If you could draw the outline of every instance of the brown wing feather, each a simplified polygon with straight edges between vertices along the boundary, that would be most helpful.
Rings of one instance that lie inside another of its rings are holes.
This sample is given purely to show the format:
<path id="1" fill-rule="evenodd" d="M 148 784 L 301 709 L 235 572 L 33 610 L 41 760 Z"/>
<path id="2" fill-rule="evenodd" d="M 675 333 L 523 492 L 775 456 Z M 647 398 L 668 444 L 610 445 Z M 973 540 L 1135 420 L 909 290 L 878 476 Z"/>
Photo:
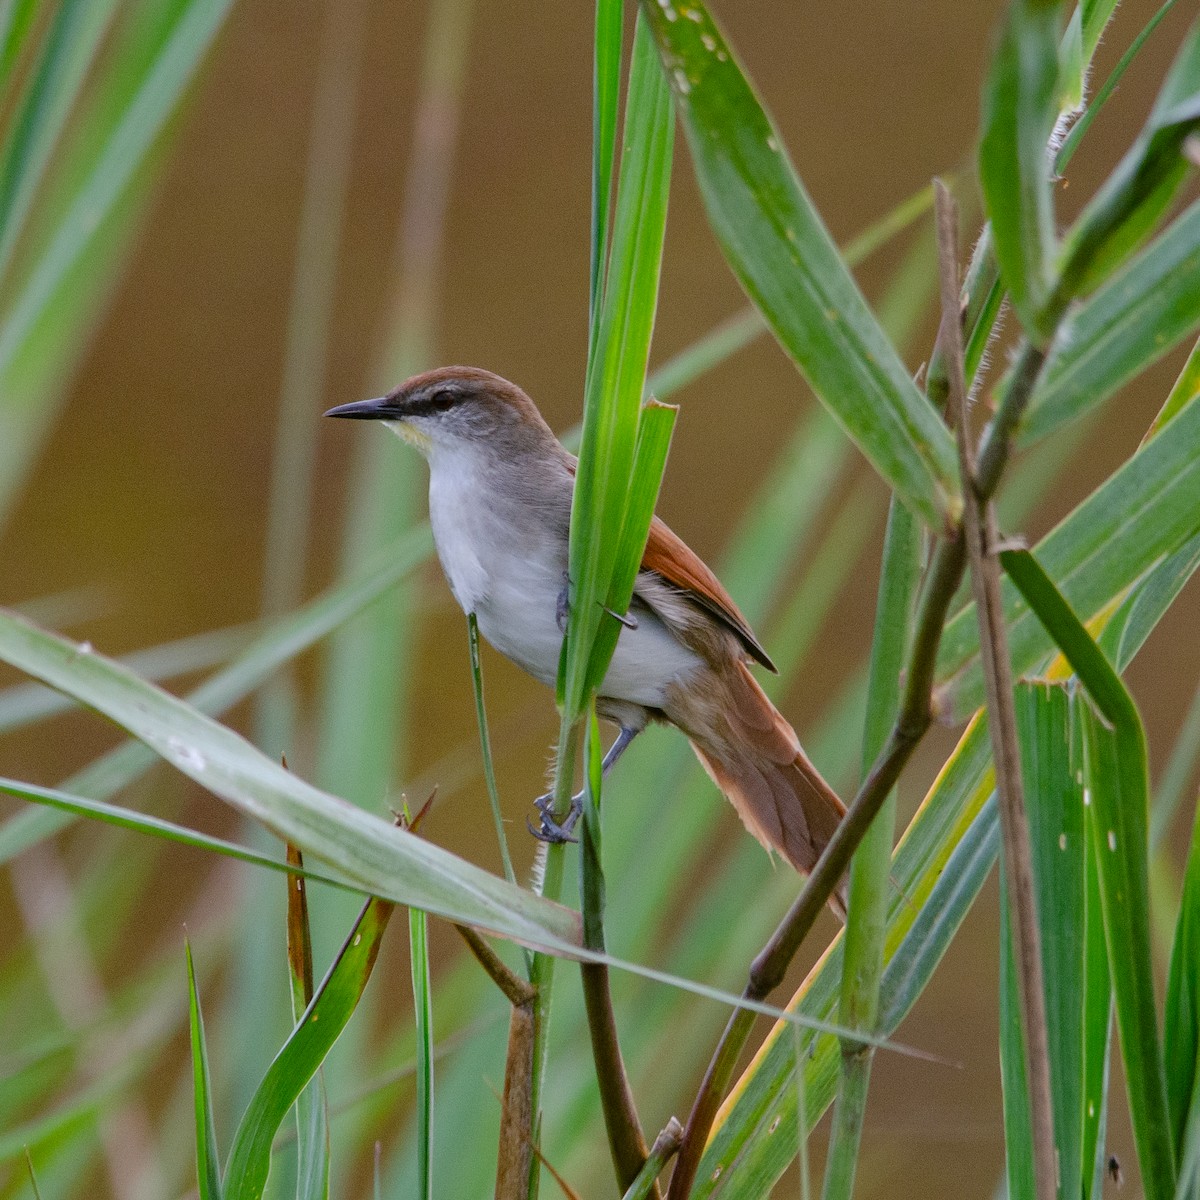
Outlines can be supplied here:
<path id="1" fill-rule="evenodd" d="M 777 673 L 777 669 L 751 629 L 747 621 L 713 572 L 686 543 L 656 516 L 652 520 L 648 540 L 642 560 L 642 569 L 656 573 L 674 588 L 687 595 L 730 629 L 737 637 L 749 655 L 766 668 Z"/>

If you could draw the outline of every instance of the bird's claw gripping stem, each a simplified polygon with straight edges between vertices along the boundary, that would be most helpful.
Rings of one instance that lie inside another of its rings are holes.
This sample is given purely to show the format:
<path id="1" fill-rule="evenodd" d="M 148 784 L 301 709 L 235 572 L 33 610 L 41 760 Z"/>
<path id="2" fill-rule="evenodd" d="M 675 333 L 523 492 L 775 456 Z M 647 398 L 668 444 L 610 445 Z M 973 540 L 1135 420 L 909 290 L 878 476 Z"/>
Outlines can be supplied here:
<path id="1" fill-rule="evenodd" d="M 540 820 L 537 828 L 527 819 L 527 826 L 534 837 L 546 843 L 557 844 L 579 841 L 571 835 L 582 813 L 583 791 L 572 797 L 569 811 L 561 822 L 556 821 L 553 815 L 554 794 L 548 793 L 535 799 L 534 804 L 540 815 Z"/>

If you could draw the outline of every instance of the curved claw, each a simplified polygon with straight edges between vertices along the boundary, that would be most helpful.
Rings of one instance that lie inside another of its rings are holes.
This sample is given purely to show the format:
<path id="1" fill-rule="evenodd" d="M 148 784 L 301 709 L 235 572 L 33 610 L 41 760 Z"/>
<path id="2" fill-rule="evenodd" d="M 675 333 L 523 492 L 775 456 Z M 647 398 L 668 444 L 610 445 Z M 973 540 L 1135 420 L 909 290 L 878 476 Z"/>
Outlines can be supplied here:
<path id="1" fill-rule="evenodd" d="M 527 827 L 532 836 L 539 840 L 550 844 L 577 843 L 578 839 L 570 835 L 578 816 L 577 810 L 572 809 L 562 824 L 557 823 L 546 811 L 542 813 L 540 825 L 536 827 L 526 818 Z"/>

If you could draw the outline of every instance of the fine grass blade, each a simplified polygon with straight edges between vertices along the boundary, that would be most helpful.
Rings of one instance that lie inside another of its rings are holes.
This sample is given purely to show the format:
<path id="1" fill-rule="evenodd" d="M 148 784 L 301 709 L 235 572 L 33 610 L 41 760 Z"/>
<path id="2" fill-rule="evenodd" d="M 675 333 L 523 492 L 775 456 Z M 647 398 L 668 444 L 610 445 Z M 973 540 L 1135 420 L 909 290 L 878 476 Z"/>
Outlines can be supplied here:
<path id="1" fill-rule="evenodd" d="M 188 696 L 188 702 L 201 712 L 212 715 L 232 706 L 261 685 L 277 668 L 295 658 L 408 575 L 432 550 L 432 538 L 427 524 L 410 532 L 387 550 L 362 575 L 334 587 L 295 612 L 268 626 L 229 666 L 218 672 Z M 68 780 L 64 788 L 99 799 L 113 795 L 139 777 L 159 759 L 149 748 L 132 742 L 113 750 Z M 51 836 L 72 822 L 70 815 L 30 809 L 0 825 L 0 863 L 8 861 L 23 850 Z"/>
<path id="2" fill-rule="evenodd" d="M 1175 4 L 1176 0 L 1165 1 L 1132 41 L 1120 60 L 1069 132 L 1058 151 L 1055 163 L 1056 172 L 1062 174 L 1091 123 L 1115 91 L 1122 77 L 1154 30 Z M 1089 67 L 1103 27 L 1098 22 L 1088 31 L 1088 19 L 1085 13 L 1085 44 L 1083 48 L 1087 64 L 1084 75 Z M 1105 0 L 1105 5 L 1096 6 L 1107 8 L 1106 21 L 1115 7 L 1110 0 Z"/>
<path id="3" fill-rule="evenodd" d="M 921 533 L 912 514 L 893 500 L 890 508 L 880 581 L 868 687 L 867 718 L 863 741 L 863 769 L 867 771 L 884 744 L 899 709 L 902 673 L 909 654 L 914 603 L 919 583 L 921 564 Z M 839 1017 L 844 1025 L 873 1032 L 877 1028 L 895 815 L 895 793 L 883 806 L 852 860 Z M 873 1055 L 846 1042 L 823 1189 L 825 1200 L 853 1196 Z"/>
<path id="4" fill-rule="evenodd" d="M 1200 511 L 1194 498 L 1200 493 L 1200 402 L 1192 401 L 1170 423 L 1170 436 L 1155 436 L 1037 545 L 1037 557 L 1073 609 L 1086 621 L 1101 612 L 1162 558 L 1174 554 L 1200 530 Z M 966 717 L 982 703 L 983 691 L 973 606 L 967 607 L 948 623 L 939 653 L 935 705 L 942 714 Z M 1003 595 L 1014 673 L 1028 672 L 1051 650 L 1053 645 L 1038 619 L 1024 606 L 1011 581 L 1005 580 Z"/>
<path id="5" fill-rule="evenodd" d="M 95 101 L 71 116 L 76 136 L 56 175 L 65 185 L 38 210 L 50 225 L 33 238 L 31 266 L 15 284 L 0 318 L 0 511 L 6 510 L 47 429 L 63 381 L 84 346 L 100 300 L 114 277 L 153 175 L 145 168 L 222 24 L 231 0 L 187 0 L 147 5 L 142 22 L 129 22 L 96 86 Z"/>
<path id="6" fill-rule="evenodd" d="M 354 1012 L 368 982 L 393 905 L 387 901 L 372 898 L 366 905 L 293 1033 L 274 1060 L 237 1128 L 224 1177 L 225 1195 L 229 1200 L 258 1200 L 262 1196 L 270 1165 L 272 1142 L 287 1113 L 316 1072 Z"/>
<path id="7" fill-rule="evenodd" d="M 1200 810 L 1198 806 L 1195 817 L 1168 976 L 1165 1013 L 1165 1050 L 1167 1094 L 1172 1133 L 1177 1156 L 1182 1164 L 1190 1125 L 1196 1124 L 1197 1091 L 1200 1086 Z"/>
<path id="8" fill-rule="evenodd" d="M 1116 671 L 1032 555 L 1026 551 L 1006 551 L 1001 556 L 1004 567 L 1084 685 L 1092 703 L 1079 706 L 1084 740 L 1084 771 L 1091 848 L 1097 859 L 1101 902 L 1133 1126 L 1147 1196 L 1167 1199 L 1175 1194 L 1174 1150 L 1168 1114 L 1164 1059 L 1158 1032 L 1151 947 L 1148 872 L 1148 772 L 1145 736 L 1137 708 Z"/>
<path id="9" fill-rule="evenodd" d="M 76 815 L 96 819 L 112 825 L 225 856 L 275 871 L 288 871 L 288 864 L 236 844 L 204 834 L 154 816 L 57 790 L 26 783 L 0 778 L 0 792 L 36 804 L 41 804 Z M 306 877 L 316 879 L 331 886 L 345 888 L 346 884 L 330 876 L 312 872 L 305 872 Z"/>
<path id="10" fill-rule="evenodd" d="M 329 1193 L 330 1156 L 329 1117 L 322 1072 L 319 1068 L 311 1082 L 300 1092 L 295 1104 L 297 1139 L 297 1200 L 327 1200 Z M 312 941 L 302 852 L 290 844 L 287 849 L 287 859 L 290 870 L 287 880 L 287 949 L 294 1025 L 299 1025 L 313 998 L 314 988 Z"/>
<path id="11" fill-rule="evenodd" d="M 190 944 L 185 939 L 189 993 L 189 1022 L 192 1054 L 198 1185 L 200 1200 L 222 1200 L 223 1194 L 213 1115 L 212 1091 L 203 1019 L 197 987 Z"/>
<path id="12" fill-rule="evenodd" d="M 1059 38 L 1062 4 L 1054 0 L 1015 0 L 1008 7 L 984 92 L 979 167 L 985 208 L 992 227 L 996 255 L 1005 286 L 1027 334 L 1037 342 L 1046 340 L 1041 318 L 1050 287 L 1050 268 L 1056 248 L 1047 144 L 1059 114 Z"/>
<path id="13" fill-rule="evenodd" d="M 190 777 L 374 893 L 524 940 L 561 947 L 578 941 L 578 918 L 563 908 L 534 896 L 309 785 L 259 753 L 235 733 L 100 656 L 8 616 L 0 615 L 0 657 L 111 717 Z"/>
<path id="14" fill-rule="evenodd" d="M 1153 425 L 1148 436 L 1152 436 L 1173 419 L 1183 407 L 1200 393 L 1200 341 L 1197 341 Z"/>
<path id="15" fill-rule="evenodd" d="M 433 1186 L 434 1092 L 434 1058 L 433 1003 L 428 944 L 428 917 L 423 911 L 409 908 L 410 957 L 416 1028 L 416 1056 L 418 1147 L 418 1195 L 424 1200 L 431 1200 L 435 1194 Z"/>
<path id="16" fill-rule="evenodd" d="M 1054 352 L 1037 384 L 1019 438 L 1024 445 L 1043 437 L 1098 405 L 1200 326 L 1200 205 L 1197 201 L 1161 237 L 1111 279 L 1076 312 L 1068 316 Z"/>
<path id="17" fill-rule="evenodd" d="M 1183 148 L 1186 141 L 1200 126 L 1200 20 L 1188 32 L 1146 123 L 1133 145 L 1063 239 L 1062 268 L 1070 295 L 1084 295 L 1100 284 L 1141 244 L 1169 208 L 1190 167 Z M 1087 263 L 1081 275 L 1078 264 Z"/>
<path id="18" fill-rule="evenodd" d="M 703 2 L 688 2 L 688 19 L 679 19 L 675 6 L 646 0 L 640 8 L 653 30 L 689 141 L 694 166 L 711 225 L 733 271 L 819 397 L 903 502 L 933 528 L 940 530 L 959 508 L 953 439 L 922 396 L 850 276 L 783 149 L 781 139 Z"/>

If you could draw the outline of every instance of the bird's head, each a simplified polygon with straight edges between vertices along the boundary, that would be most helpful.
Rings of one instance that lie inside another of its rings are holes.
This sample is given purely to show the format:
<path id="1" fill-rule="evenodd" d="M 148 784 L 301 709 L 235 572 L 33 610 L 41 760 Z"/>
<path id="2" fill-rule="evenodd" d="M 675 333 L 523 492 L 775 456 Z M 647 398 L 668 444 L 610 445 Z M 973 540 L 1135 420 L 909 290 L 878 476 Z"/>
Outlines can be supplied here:
<path id="1" fill-rule="evenodd" d="M 552 435 L 532 401 L 520 388 L 488 370 L 452 365 L 413 376 L 382 397 L 340 405 L 325 412 L 325 416 L 381 420 L 428 458 L 446 450 L 460 451 L 468 444 L 490 443 L 501 451 L 507 443 L 517 447 L 532 437 L 538 439 Z"/>

